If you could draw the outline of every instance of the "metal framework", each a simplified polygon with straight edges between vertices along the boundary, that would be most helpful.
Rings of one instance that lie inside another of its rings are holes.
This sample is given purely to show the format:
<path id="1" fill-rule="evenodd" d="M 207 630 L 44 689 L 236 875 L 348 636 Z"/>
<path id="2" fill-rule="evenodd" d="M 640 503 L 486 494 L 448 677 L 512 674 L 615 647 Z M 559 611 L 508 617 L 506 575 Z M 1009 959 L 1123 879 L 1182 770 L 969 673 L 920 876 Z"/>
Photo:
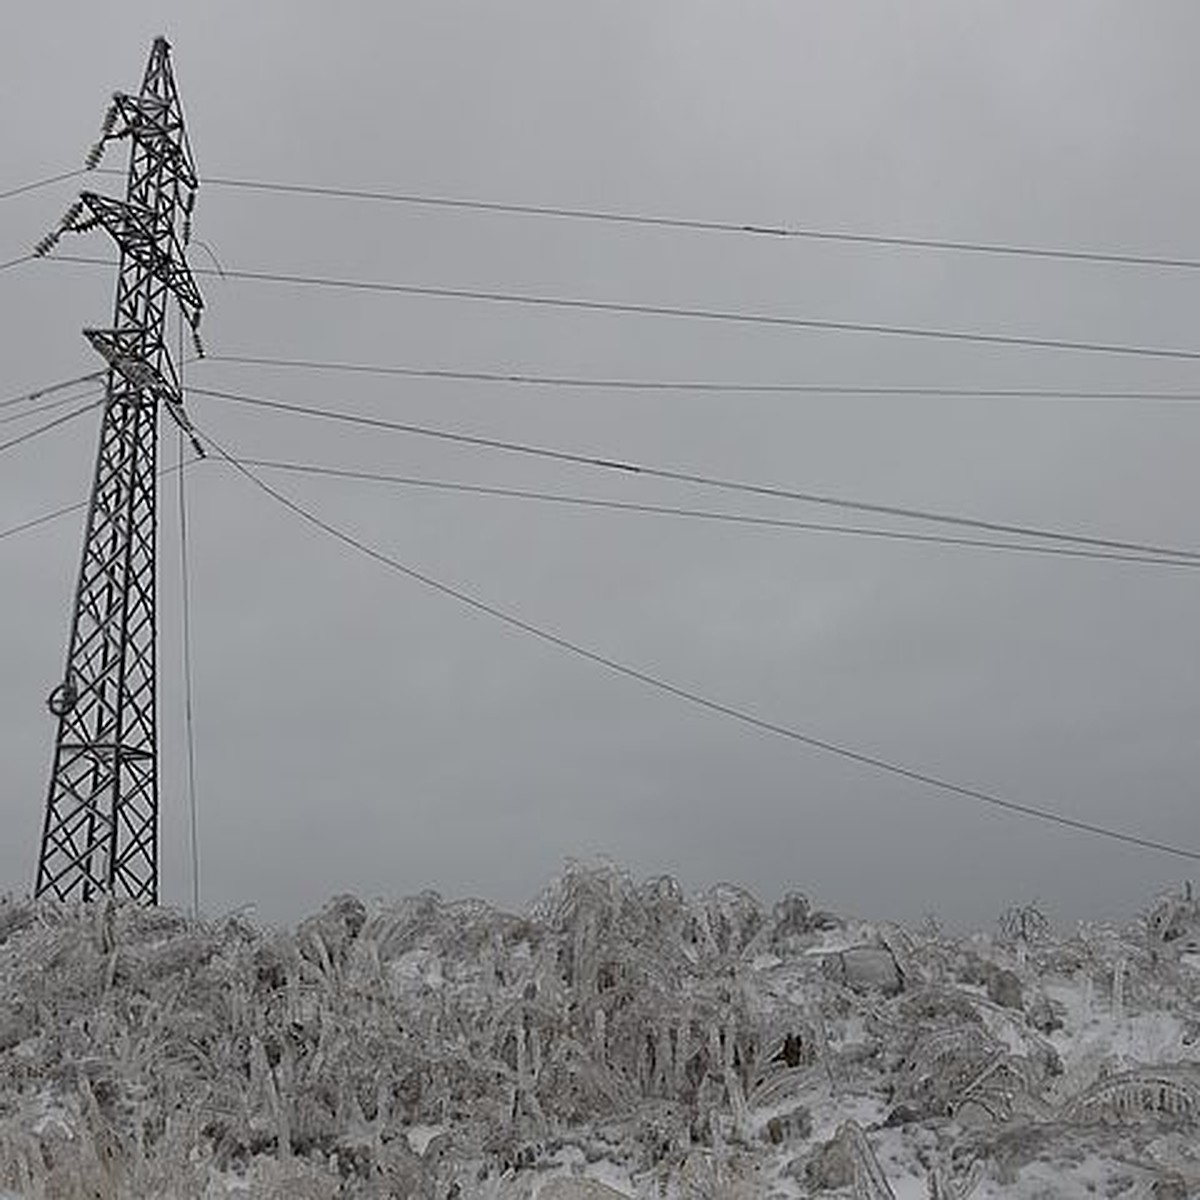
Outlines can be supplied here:
<path id="1" fill-rule="evenodd" d="M 83 331 L 108 365 L 107 389 L 69 638 L 65 675 L 47 701 L 58 723 L 34 893 L 87 901 L 101 895 L 152 903 L 158 902 L 158 815 L 155 558 L 158 415 L 160 404 L 189 433 L 177 373 L 166 343 L 166 316 L 173 297 L 196 335 L 203 303 L 185 259 L 191 212 L 198 183 L 165 38 L 154 41 L 139 94 L 116 94 L 87 165 L 96 166 L 108 142 L 125 139 L 130 145 L 125 199 L 120 200 L 85 191 L 35 252 L 45 255 L 63 233 L 103 227 L 120 251 L 113 328 Z"/>

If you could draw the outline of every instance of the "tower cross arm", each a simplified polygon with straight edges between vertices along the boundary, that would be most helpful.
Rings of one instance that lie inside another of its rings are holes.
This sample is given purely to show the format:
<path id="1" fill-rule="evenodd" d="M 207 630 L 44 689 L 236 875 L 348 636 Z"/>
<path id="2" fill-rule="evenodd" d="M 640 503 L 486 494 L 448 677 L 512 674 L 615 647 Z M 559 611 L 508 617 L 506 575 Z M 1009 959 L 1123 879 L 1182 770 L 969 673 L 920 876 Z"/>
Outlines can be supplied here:
<path id="1" fill-rule="evenodd" d="M 176 98 L 165 99 L 156 95 L 134 96 L 117 92 L 113 98 L 114 121 L 112 131 L 106 135 L 111 141 L 127 137 L 141 144 L 153 153 L 168 161 L 180 185 L 188 191 L 195 191 L 200 183 L 187 138 L 181 109 Z"/>
<path id="2" fill-rule="evenodd" d="M 169 358 L 164 356 L 163 363 L 169 373 L 169 378 L 139 355 L 138 349 L 142 339 L 141 330 L 84 328 L 83 333 L 89 342 L 115 372 L 137 393 L 148 393 L 163 403 L 167 412 L 176 425 L 187 434 L 197 457 L 206 457 L 184 405 L 183 396 Z"/>
<path id="3" fill-rule="evenodd" d="M 137 261 L 171 290 L 193 328 L 198 327 L 204 303 L 186 259 L 184 248 L 172 224 L 162 228 L 162 221 L 156 222 L 154 214 L 131 203 L 89 191 L 80 193 L 80 199 L 95 221 L 102 225 L 122 251 Z M 86 219 L 71 226 L 75 232 L 88 227 L 92 222 Z"/>

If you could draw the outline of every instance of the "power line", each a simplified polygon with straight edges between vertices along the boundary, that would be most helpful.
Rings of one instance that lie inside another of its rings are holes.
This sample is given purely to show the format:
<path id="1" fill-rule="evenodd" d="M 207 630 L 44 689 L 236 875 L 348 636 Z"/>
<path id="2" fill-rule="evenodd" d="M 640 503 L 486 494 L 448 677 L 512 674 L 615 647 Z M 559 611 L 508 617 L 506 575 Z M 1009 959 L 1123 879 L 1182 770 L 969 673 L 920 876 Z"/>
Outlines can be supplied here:
<path id="1" fill-rule="evenodd" d="M 6 528 L 0 528 L 0 540 L 17 535 L 51 522 L 70 514 L 84 510 L 88 507 L 89 501 L 85 499 L 56 509 Z M 161 478 L 180 469 L 178 465 L 162 469 L 157 473 L 157 477 Z"/>
<path id="2" fill-rule="evenodd" d="M 1169 547 L 1151 543 L 1123 541 L 895 505 L 891 505 L 732 480 L 494 438 L 402 422 L 363 416 L 301 404 L 194 386 L 188 389 L 190 393 L 266 409 L 282 411 L 364 427 L 400 432 L 433 439 L 641 476 L 743 493 L 935 523 L 1136 554 L 1200 561 L 1200 551 Z"/>
<path id="3" fill-rule="evenodd" d="M 373 547 L 328 522 L 266 482 L 209 436 L 201 435 L 220 457 L 266 494 L 307 523 L 363 555 L 444 596 L 566 652 L 667 695 L 754 728 L 909 781 L 1002 810 L 1093 835 L 1190 860 L 1200 861 L 1200 852 L 1183 848 L 1007 799 L 820 738 L 758 716 L 750 712 L 683 687 L 591 649 L 579 643 L 530 622 L 457 587 L 445 583 Z"/>
<path id="4" fill-rule="evenodd" d="M 4 200 L 60 182 L 80 176 L 86 173 L 86 168 L 78 168 L 17 186 L 0 192 L 0 201 Z"/>
<path id="5" fill-rule="evenodd" d="M 104 389 L 92 389 L 81 394 L 62 397 L 47 402 L 24 410 L 0 416 L 0 426 L 27 419 L 40 414 L 58 409 L 64 406 L 86 398 L 102 395 Z"/>
<path id="6" fill-rule="evenodd" d="M 86 509 L 88 501 L 84 500 L 60 508 L 10 527 L 0 529 L 0 539 L 4 539 L 40 526 L 74 512 Z"/>
<path id="7" fill-rule="evenodd" d="M 1061 557 L 1200 569 L 1200 561 L 961 537 L 786 519 L 646 503 L 619 501 L 529 490 L 337 468 L 312 464 L 248 458 L 239 459 L 246 466 L 293 473 L 358 481 L 376 482 L 462 494 L 522 499 L 582 508 L 698 519 L 763 528 L 839 534 L 905 542 L 1019 552 Z"/>
<path id="8" fill-rule="evenodd" d="M 0 262 L 0 271 L 4 271 L 22 264 L 33 260 L 36 256 L 30 252 L 26 254 L 6 261 Z"/>
<path id="9" fill-rule="evenodd" d="M 805 318 L 757 312 L 564 297 L 486 289 L 475 289 L 236 269 L 192 268 L 193 275 L 218 276 L 224 279 L 394 295 L 485 302 L 557 310 L 675 318 L 789 329 L 864 334 L 1000 347 L 1068 351 L 1113 356 L 1127 356 L 1200 362 L 1200 350 L 1108 343 L 996 333 L 817 318 Z M 45 261 L 113 267 L 112 261 L 86 256 L 58 254 L 48 256 Z"/>
<path id="10" fill-rule="evenodd" d="M 0 442 L 0 453 L 13 448 L 91 411 L 97 406 L 94 402 L 90 402 L 80 408 L 60 416 L 35 428 L 4 442 Z"/>
<path id="11" fill-rule="evenodd" d="M 46 396 L 89 382 L 103 378 L 106 372 L 101 370 L 9 397 L 0 401 L 0 409 L 11 407 L 21 404 L 38 400 Z"/>
<path id="12" fill-rule="evenodd" d="M 177 490 L 179 534 L 182 664 L 184 691 L 184 714 L 192 885 L 192 919 L 200 920 L 200 869 L 194 719 L 192 652 L 191 596 L 188 525 L 185 478 L 185 443 L 184 430 L 181 425 L 178 430 L 178 469 Z M 187 360 L 185 352 L 184 316 L 181 310 L 178 321 L 178 380 L 181 391 L 184 385 L 184 371 Z"/>
<path id="13" fill-rule="evenodd" d="M 193 917 L 198 919 L 200 910 L 200 876 L 193 688 L 191 613 L 191 593 L 188 546 L 188 527 L 184 470 L 178 472 L 178 497 L 182 639 L 182 661 L 184 692 L 184 714 L 192 880 L 192 901 Z M 178 440 L 181 459 L 184 451 L 184 434 L 180 428 Z"/>
<path id="14" fill-rule="evenodd" d="M 514 202 L 503 202 L 417 193 L 275 182 L 225 177 L 206 176 L 203 182 L 208 186 L 282 194 L 361 200 L 452 210 L 554 218 L 645 227 L 900 248 L 1115 265 L 1193 270 L 1200 269 L 1200 259 L 1142 254 L 1122 251 L 1077 250 L 1053 247 L 877 233 L 788 225 L 737 222 L 664 216 L 643 213 Z"/>
<path id="15" fill-rule="evenodd" d="M 1155 255 L 1126 251 L 1089 250 L 1015 243 L 889 234 L 773 223 L 725 221 L 603 209 L 484 200 L 435 194 L 280 182 L 205 175 L 204 186 L 271 193 L 391 203 L 401 205 L 524 216 L 556 218 L 621 225 L 817 241 L 1113 265 L 1192 270 L 1200 269 L 1200 259 L 1171 255 Z M 27 190 L 83 172 L 74 172 L 16 190 Z M 97 173 L 119 175 L 119 171 L 101 167 Z"/>
<path id="16" fill-rule="evenodd" d="M 687 380 L 659 380 L 561 375 L 537 373 L 414 367 L 256 356 L 207 353 L 203 362 L 362 374 L 375 376 L 492 383 L 570 389 L 652 392 L 684 392 L 730 394 L 781 394 L 1010 399 L 1047 399 L 1181 403 L 1200 403 L 1200 392 L 1185 393 L 1144 390 L 1101 391 L 1053 388 L 995 388 L 891 385 L 855 385 L 808 383 Z"/>

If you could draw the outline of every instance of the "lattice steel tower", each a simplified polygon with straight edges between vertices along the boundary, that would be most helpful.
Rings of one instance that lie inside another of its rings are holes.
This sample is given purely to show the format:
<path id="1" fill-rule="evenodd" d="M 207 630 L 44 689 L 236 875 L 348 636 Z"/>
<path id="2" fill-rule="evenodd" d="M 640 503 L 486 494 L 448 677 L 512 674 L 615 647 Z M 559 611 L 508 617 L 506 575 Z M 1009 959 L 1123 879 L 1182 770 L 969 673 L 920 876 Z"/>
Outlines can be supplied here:
<path id="1" fill-rule="evenodd" d="M 166 317 L 173 297 L 196 336 L 203 303 L 184 256 L 198 181 L 165 38 L 155 40 L 139 94 L 115 94 L 87 166 L 96 167 L 107 143 L 127 139 L 130 149 L 124 201 L 85 191 L 35 253 L 47 254 L 62 234 L 103 227 L 120 251 L 113 328 L 83 331 L 107 364 L 106 395 L 71 626 L 65 676 L 47 701 L 58 725 L 35 887 L 35 894 L 85 900 L 106 895 L 152 903 L 158 900 L 158 814 L 155 557 L 158 414 L 161 406 L 189 433 L 177 372 L 166 343 Z"/>

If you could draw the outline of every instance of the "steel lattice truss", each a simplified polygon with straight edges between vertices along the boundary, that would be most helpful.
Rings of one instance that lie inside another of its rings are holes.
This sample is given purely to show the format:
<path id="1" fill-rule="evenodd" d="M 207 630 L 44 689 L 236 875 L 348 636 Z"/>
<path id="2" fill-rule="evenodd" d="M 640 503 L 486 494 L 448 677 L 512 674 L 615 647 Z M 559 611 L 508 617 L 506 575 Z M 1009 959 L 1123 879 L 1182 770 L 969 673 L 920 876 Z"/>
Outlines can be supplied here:
<path id="1" fill-rule="evenodd" d="M 165 38 L 154 42 L 139 95 L 116 95 L 88 164 L 96 165 L 107 141 L 129 140 L 130 154 L 124 201 L 85 191 L 36 251 L 45 254 L 63 233 L 102 227 L 114 240 L 121 254 L 113 328 L 84 330 L 86 337 L 108 363 L 107 391 L 71 627 L 65 678 L 48 702 L 59 721 L 37 873 L 36 893 L 87 900 L 103 894 L 156 904 L 158 897 L 158 808 L 155 577 L 158 402 L 187 430 L 177 373 L 165 341 L 167 308 L 173 297 L 195 332 L 204 305 L 184 257 L 197 181 Z"/>

